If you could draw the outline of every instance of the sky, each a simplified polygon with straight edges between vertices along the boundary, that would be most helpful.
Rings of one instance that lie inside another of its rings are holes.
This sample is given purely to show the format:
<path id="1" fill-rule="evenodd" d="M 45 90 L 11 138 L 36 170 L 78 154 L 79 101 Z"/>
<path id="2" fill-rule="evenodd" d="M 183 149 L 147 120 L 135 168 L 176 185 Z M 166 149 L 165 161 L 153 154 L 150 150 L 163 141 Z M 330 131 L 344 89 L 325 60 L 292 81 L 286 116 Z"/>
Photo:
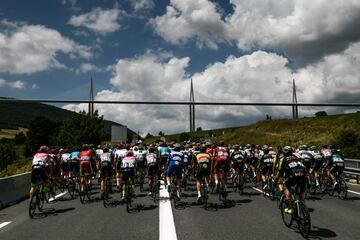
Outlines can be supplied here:
<path id="1" fill-rule="evenodd" d="M 292 102 L 292 79 L 296 81 L 298 102 L 305 103 L 345 102 L 350 103 L 360 103 L 360 0 L 340 0 L 331 2 L 324 0 L 110 0 L 1 0 L 0 5 L 0 96 L 27 99 L 56 99 L 87 100 L 89 95 L 89 80 L 93 78 L 95 100 L 172 101 L 189 101 L 190 79 L 194 82 L 195 101 L 240 102 Z M 142 134 L 175 133 L 189 130 L 189 114 L 187 106 L 123 105 L 98 105 L 94 106 L 107 119 L 121 123 Z M 244 125 L 266 118 L 267 113 L 274 118 L 288 118 L 291 114 L 290 107 L 254 107 L 196 106 L 196 128 L 209 129 Z M 325 110 L 329 113 L 344 113 L 356 111 L 360 109 L 301 107 L 299 111 L 300 116 L 313 116 L 316 111 Z M 60 107 L 74 111 L 87 110 L 87 104 L 67 104 Z"/>

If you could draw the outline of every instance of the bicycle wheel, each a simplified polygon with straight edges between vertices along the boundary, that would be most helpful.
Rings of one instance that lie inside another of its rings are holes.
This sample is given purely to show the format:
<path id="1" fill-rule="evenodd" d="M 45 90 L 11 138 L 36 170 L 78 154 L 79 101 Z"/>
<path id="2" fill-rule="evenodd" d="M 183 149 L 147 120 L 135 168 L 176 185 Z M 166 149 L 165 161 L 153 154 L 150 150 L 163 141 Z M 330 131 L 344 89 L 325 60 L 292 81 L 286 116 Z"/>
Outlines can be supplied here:
<path id="1" fill-rule="evenodd" d="M 283 223 L 284 221 L 285 226 L 290 227 L 292 225 L 293 219 L 293 214 L 284 213 L 286 208 L 291 208 L 291 206 L 290 201 L 289 201 L 284 198 L 282 198 L 282 201 L 280 203 L 280 207 Z"/>
<path id="2" fill-rule="evenodd" d="M 237 183 L 237 187 L 239 191 L 240 195 L 243 195 L 244 191 L 244 179 L 242 174 L 240 175 L 238 175 Z"/>
<path id="3" fill-rule="evenodd" d="M 310 214 L 307 208 L 304 203 L 300 202 L 299 203 L 299 212 L 296 214 L 298 215 L 297 220 L 297 224 L 301 234 L 304 238 L 307 238 L 309 236 L 311 229 L 311 223 Z"/>
<path id="4" fill-rule="evenodd" d="M 202 195 L 204 207 L 206 210 L 208 207 L 208 199 L 207 186 L 206 188 L 205 184 L 203 184 L 202 189 Z"/>
<path id="5" fill-rule="evenodd" d="M 347 191 L 348 189 L 346 183 L 343 178 L 341 178 L 337 180 L 338 182 L 338 197 L 343 200 L 345 200 L 347 197 Z"/>
<path id="6" fill-rule="evenodd" d="M 132 192 L 132 187 L 127 184 L 126 188 L 127 192 L 126 190 L 127 197 L 126 195 L 126 209 L 129 214 L 132 209 L 132 202 L 131 204 L 132 200 L 131 198 Z"/>
<path id="7" fill-rule="evenodd" d="M 84 180 L 80 183 L 79 196 L 81 204 L 84 204 L 86 192 L 87 191 L 86 187 L 86 183 L 84 181 L 86 180 Z"/>
<path id="8" fill-rule="evenodd" d="M 38 190 L 35 190 L 35 191 L 32 196 L 30 200 L 29 207 L 29 214 L 30 218 L 33 218 L 35 214 L 36 208 L 38 204 L 37 203 L 38 199 L 37 194 L 38 196 Z"/>
<path id="9" fill-rule="evenodd" d="M 276 194 L 275 184 L 273 180 L 273 179 L 270 178 L 268 182 L 269 186 L 269 198 L 273 201 L 275 200 Z"/>
<path id="10" fill-rule="evenodd" d="M 69 194 L 72 200 L 73 199 L 75 198 L 75 193 L 76 185 L 73 179 L 68 179 L 67 187 Z"/>
<path id="11" fill-rule="evenodd" d="M 105 180 L 105 187 L 103 195 L 103 205 L 106 209 L 108 206 L 110 201 L 109 194 L 109 185 L 108 180 Z"/>

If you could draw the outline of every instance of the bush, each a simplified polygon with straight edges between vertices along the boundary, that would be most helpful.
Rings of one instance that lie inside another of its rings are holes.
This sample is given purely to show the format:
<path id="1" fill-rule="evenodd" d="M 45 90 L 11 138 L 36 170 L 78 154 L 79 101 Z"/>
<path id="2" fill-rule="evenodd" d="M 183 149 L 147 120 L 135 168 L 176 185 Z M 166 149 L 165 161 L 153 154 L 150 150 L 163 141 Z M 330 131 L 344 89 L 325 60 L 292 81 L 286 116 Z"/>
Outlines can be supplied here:
<path id="1" fill-rule="evenodd" d="M 316 111 L 315 116 L 319 117 L 323 116 L 327 116 L 327 112 L 325 111 L 318 111 L 320 112 L 317 112 Z"/>
<path id="2" fill-rule="evenodd" d="M 360 148 L 360 136 L 351 130 L 343 130 L 337 135 L 332 143 L 332 146 L 333 144 L 335 148 L 340 148 L 342 152 L 343 155 L 348 158 L 359 158 L 360 156 L 359 150 Z"/>
<path id="3" fill-rule="evenodd" d="M 6 168 L 9 164 L 13 163 L 16 159 L 16 151 L 15 144 L 10 142 L 8 143 L 0 143 L 0 171 L 1 171 Z"/>
<path id="4" fill-rule="evenodd" d="M 188 134 L 189 133 L 184 132 L 180 134 L 179 138 L 180 142 L 187 141 L 192 137 Z"/>

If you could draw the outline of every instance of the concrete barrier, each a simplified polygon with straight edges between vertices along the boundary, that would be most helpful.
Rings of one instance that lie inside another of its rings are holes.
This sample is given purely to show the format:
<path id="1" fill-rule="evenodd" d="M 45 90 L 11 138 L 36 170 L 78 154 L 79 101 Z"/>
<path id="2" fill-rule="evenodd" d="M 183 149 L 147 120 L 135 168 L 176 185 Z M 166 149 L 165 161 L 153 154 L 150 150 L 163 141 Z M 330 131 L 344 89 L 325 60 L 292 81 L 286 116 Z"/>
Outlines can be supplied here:
<path id="1" fill-rule="evenodd" d="M 8 177 L 0 178 L 0 209 L 17 202 L 27 197 L 29 192 L 30 186 L 31 176 L 31 172 L 21 174 Z"/>

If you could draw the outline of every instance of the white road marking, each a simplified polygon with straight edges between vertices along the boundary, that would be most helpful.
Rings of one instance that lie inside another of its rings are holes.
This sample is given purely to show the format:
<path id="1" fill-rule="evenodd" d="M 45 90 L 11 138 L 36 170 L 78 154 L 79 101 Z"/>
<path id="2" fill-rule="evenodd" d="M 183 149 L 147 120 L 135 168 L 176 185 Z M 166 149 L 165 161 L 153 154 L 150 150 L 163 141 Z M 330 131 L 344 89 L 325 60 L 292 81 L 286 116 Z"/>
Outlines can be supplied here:
<path id="1" fill-rule="evenodd" d="M 168 191 L 167 190 L 164 186 L 164 182 L 162 181 L 161 180 L 161 185 L 162 187 L 159 192 L 159 199 L 160 197 L 159 204 L 159 239 L 162 240 L 177 240 L 177 238 L 174 220 L 172 211 L 171 202 Z"/>
<path id="2" fill-rule="evenodd" d="M 359 192 L 351 191 L 353 190 L 348 190 L 348 192 L 355 194 L 360 195 L 360 193 Z"/>
<path id="3" fill-rule="evenodd" d="M 49 202 L 51 202 L 60 197 L 68 193 L 68 191 L 66 191 L 64 192 L 59 194 L 54 197 L 56 198 L 51 198 L 50 197 Z"/>
<path id="4" fill-rule="evenodd" d="M 11 223 L 11 221 L 9 222 L 4 222 L 0 224 L 0 229 Z"/>

